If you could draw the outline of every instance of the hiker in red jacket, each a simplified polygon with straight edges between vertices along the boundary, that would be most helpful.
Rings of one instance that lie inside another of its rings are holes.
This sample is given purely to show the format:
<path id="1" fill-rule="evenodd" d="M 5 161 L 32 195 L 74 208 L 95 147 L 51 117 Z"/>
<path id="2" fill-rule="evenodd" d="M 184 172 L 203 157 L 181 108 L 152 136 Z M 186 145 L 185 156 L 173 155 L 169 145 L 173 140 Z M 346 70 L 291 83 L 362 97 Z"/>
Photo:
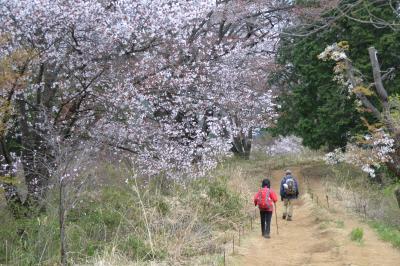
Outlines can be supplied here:
<path id="1" fill-rule="evenodd" d="M 261 224 L 262 236 L 266 238 L 270 238 L 270 227 L 273 210 L 274 206 L 278 199 L 275 193 L 270 187 L 270 180 L 265 178 L 262 182 L 262 189 L 261 187 L 254 197 L 254 202 L 255 206 L 259 205 L 258 206 L 260 210 Z"/>

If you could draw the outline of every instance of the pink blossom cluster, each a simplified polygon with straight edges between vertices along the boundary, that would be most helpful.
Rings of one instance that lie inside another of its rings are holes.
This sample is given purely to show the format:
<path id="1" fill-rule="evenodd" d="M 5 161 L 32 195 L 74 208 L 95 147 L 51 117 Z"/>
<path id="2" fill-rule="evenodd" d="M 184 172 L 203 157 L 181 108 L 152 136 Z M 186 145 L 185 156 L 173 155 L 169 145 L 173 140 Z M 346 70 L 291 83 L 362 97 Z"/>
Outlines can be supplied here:
<path id="1" fill-rule="evenodd" d="M 26 101 L 26 111 L 36 115 L 27 124 L 28 129 L 46 139 L 46 134 L 59 134 L 60 138 L 97 140 L 100 145 L 106 145 L 129 153 L 137 168 L 144 175 L 166 174 L 175 178 L 182 176 L 195 176 L 213 168 L 221 157 L 228 154 L 233 136 L 254 127 L 268 127 L 276 118 L 274 99 L 276 94 L 267 85 L 268 74 L 273 67 L 275 48 L 279 38 L 279 31 L 287 21 L 287 13 L 291 5 L 278 0 L 234 1 L 141 0 L 137 1 L 119 0 L 0 0 L 0 37 L 7 41 L 0 43 L 0 56 L 5 57 L 22 50 L 30 55 L 23 70 L 28 85 L 12 94 L 13 100 Z"/>
<path id="2" fill-rule="evenodd" d="M 388 134 L 381 130 L 377 130 L 370 134 L 365 135 L 362 142 L 347 144 L 346 150 L 344 153 L 340 148 L 325 155 L 325 163 L 333 165 L 342 162 L 346 162 L 361 168 L 365 172 L 366 172 L 373 177 L 375 176 L 375 169 L 379 168 L 382 164 L 392 160 L 391 155 L 394 151 L 394 141 Z"/>
<path id="3" fill-rule="evenodd" d="M 302 139 L 298 137 L 294 136 L 287 136 L 285 137 L 280 137 L 275 140 L 272 144 L 267 146 L 267 148 L 266 153 L 271 156 L 277 155 L 296 154 L 300 153 L 304 151 L 304 147 L 302 144 Z"/>

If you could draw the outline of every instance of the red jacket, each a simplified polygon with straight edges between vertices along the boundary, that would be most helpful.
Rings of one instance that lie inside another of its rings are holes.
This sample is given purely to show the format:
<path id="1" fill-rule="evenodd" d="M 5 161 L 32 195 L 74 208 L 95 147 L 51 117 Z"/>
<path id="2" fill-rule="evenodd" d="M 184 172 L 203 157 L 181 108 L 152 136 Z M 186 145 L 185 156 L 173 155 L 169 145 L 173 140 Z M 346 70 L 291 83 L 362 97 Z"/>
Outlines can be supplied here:
<path id="1" fill-rule="evenodd" d="M 271 188 L 270 190 L 270 197 L 271 199 L 274 203 L 277 202 L 278 199 L 276 194 Z M 256 207 L 258 204 L 258 199 L 259 191 L 262 189 L 270 189 L 266 187 L 262 188 L 260 188 L 260 189 L 254 196 L 254 200 L 253 198 L 254 204 Z M 273 205 L 270 205 L 272 206 L 268 209 L 264 210 L 265 211 L 271 211 L 272 213 L 273 209 Z"/>

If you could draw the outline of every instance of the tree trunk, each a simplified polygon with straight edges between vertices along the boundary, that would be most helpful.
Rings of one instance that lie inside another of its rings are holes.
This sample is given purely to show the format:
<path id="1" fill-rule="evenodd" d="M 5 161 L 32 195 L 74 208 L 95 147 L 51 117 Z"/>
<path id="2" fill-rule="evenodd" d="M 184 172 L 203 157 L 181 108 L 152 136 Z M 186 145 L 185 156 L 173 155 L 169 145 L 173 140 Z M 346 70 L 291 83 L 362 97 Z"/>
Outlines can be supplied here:
<path id="1" fill-rule="evenodd" d="M 395 153 L 391 154 L 392 162 L 387 162 L 386 164 L 390 171 L 391 171 L 398 177 L 400 177 L 400 130 L 396 121 L 396 119 L 391 116 L 390 109 L 390 104 L 388 94 L 383 84 L 383 79 L 381 73 L 380 65 L 377 56 L 377 51 L 373 46 L 368 49 L 370 59 L 372 66 L 374 82 L 376 94 L 378 97 L 383 110 L 381 113 L 375 115 L 376 118 L 382 121 L 389 133 L 394 140 L 394 152 Z M 363 102 L 366 107 L 372 104 L 367 99 L 366 101 L 359 97 Z M 377 108 L 375 108 L 374 114 L 376 113 Z M 368 109 L 373 110 L 373 107 Z"/>
<path id="2" fill-rule="evenodd" d="M 27 201 L 28 205 L 35 206 L 39 206 L 47 191 L 48 186 L 49 174 L 48 169 L 45 164 L 46 164 L 51 160 L 45 154 L 50 151 L 44 149 L 40 150 L 32 151 L 27 150 L 23 151 L 22 160 L 25 178 L 25 182 L 27 186 L 28 193 L 27 197 Z"/>
<path id="3" fill-rule="evenodd" d="M 28 121 L 33 119 L 28 114 L 24 97 L 22 94 L 17 95 L 16 106 L 19 112 L 18 122 L 21 133 L 21 159 L 25 182 L 28 192 L 25 200 L 21 199 L 16 187 L 13 183 L 13 178 L 11 170 L 1 175 L 10 176 L 11 182 L 3 185 L 8 206 L 11 211 L 16 218 L 23 216 L 27 216 L 34 215 L 41 210 L 42 202 L 48 187 L 49 173 L 49 169 L 51 161 L 51 151 L 46 143 L 45 134 L 42 135 L 39 128 L 31 128 L 30 123 L 35 125 L 37 118 L 29 123 Z M 0 147 L 1 152 L 6 159 L 6 164 L 10 166 L 13 164 L 11 156 L 7 156 L 8 152 L 3 138 Z"/>
<path id="4" fill-rule="evenodd" d="M 397 178 L 400 178 L 400 133 L 396 133 L 394 137 L 394 145 L 393 150 L 394 148 L 394 153 L 390 154 L 392 161 L 386 162 L 386 165 L 391 172 L 395 174 Z"/>
<path id="5" fill-rule="evenodd" d="M 12 184 L 3 183 L 2 186 L 4 189 L 5 193 L 4 193 L 7 205 L 7 207 L 13 216 L 13 217 L 17 219 L 22 218 L 27 216 L 28 210 L 26 206 L 22 200 L 18 192 L 17 187 Z"/>
<path id="6" fill-rule="evenodd" d="M 24 95 L 23 90 L 10 94 L 8 101 L 11 101 L 13 96 L 15 102 L 13 105 L 17 114 L 15 118 L 16 126 L 16 132 L 20 133 L 20 137 L 10 137 L 20 145 L 16 152 L 21 156 L 21 160 L 25 182 L 28 192 L 26 199 L 22 199 L 18 193 L 17 188 L 13 182 L 13 172 L 9 169 L 6 171 L 0 171 L 0 176 L 9 176 L 11 181 L 3 185 L 8 206 L 15 217 L 34 215 L 36 211 L 43 209 L 42 202 L 48 189 L 49 175 L 49 170 L 53 165 L 53 149 L 48 143 L 49 129 L 54 128 L 54 124 L 47 120 L 51 117 L 53 102 L 57 90 L 57 86 L 52 86 L 56 79 L 61 69 L 61 65 L 57 67 L 47 67 L 43 64 L 40 64 L 37 74 L 32 83 L 38 85 L 36 93 L 36 97 Z M 2 132 L 0 147 L 0 153 L 3 155 L 6 165 L 13 166 L 13 160 L 7 147 L 5 132 Z M 73 122 L 68 124 L 73 127 Z M 3 124 L 8 121 L 4 119 Z"/>
<path id="7" fill-rule="evenodd" d="M 0 141 L 0 152 L 3 157 L 4 163 L 6 167 L 1 169 L 0 172 L 1 179 L 0 180 L 0 188 L 4 188 L 4 194 L 5 198 L 8 208 L 15 218 L 20 218 L 22 215 L 22 208 L 23 204 L 19 194 L 17 188 L 14 183 L 12 171 L 11 166 L 13 162 L 10 154 L 8 150 L 3 136 Z"/>
<path id="8" fill-rule="evenodd" d="M 395 197 L 396 197 L 399 208 L 400 208 L 400 187 L 399 187 L 395 190 L 394 194 L 395 192 Z"/>
<path id="9" fill-rule="evenodd" d="M 389 170 L 396 175 L 397 179 L 398 178 L 400 177 L 400 157 L 392 155 L 393 162 L 387 162 L 386 164 Z"/>
<path id="10" fill-rule="evenodd" d="M 247 135 L 242 132 L 244 131 L 241 131 L 233 138 L 231 151 L 237 156 L 244 159 L 248 160 L 250 157 L 251 150 L 252 144 L 252 128 L 249 128 Z"/>

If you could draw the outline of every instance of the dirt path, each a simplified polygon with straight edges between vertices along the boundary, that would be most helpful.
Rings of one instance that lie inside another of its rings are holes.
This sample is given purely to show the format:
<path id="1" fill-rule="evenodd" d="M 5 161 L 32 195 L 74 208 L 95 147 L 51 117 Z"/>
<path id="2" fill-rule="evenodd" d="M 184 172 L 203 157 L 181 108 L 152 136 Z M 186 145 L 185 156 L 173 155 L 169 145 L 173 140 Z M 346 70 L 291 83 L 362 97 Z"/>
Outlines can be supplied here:
<path id="1" fill-rule="evenodd" d="M 261 229 L 257 228 L 245 238 L 241 246 L 237 248 L 236 254 L 228 258 L 227 265 L 345 265 L 400 265 L 400 251 L 391 247 L 388 243 L 380 241 L 376 234 L 365 224 L 359 222 L 357 218 L 346 213 L 336 203 L 331 203 L 329 210 L 325 208 L 318 208 L 308 195 L 302 195 L 294 207 L 294 220 L 290 222 L 281 219 L 283 206 L 282 202 L 278 202 L 278 213 L 279 235 L 276 234 L 275 216 L 271 228 L 271 239 L 265 239 L 261 237 Z M 364 228 L 364 242 L 360 244 L 349 240 L 349 233 L 356 227 Z M 311 180 L 310 184 L 314 194 L 321 199 L 325 197 L 322 186 L 318 180 Z M 273 171 L 273 189 L 279 193 L 279 182 L 283 171 Z M 303 179 L 300 173 L 300 168 L 291 169 L 302 184 Z"/>

